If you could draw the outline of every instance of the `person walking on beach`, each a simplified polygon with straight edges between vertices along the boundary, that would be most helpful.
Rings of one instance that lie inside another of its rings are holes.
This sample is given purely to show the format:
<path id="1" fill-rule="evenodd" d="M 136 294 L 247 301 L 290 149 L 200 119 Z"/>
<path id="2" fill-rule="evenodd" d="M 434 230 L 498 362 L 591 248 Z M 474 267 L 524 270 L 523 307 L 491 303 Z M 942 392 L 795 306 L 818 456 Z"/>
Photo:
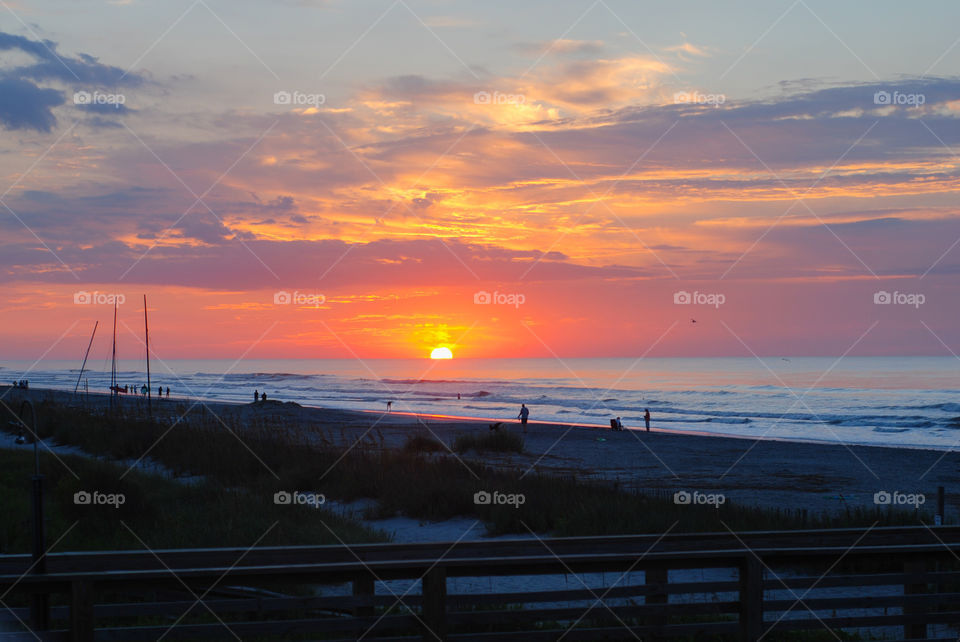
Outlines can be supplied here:
<path id="1" fill-rule="evenodd" d="M 616 430 L 621 431 L 623 430 L 623 426 L 622 422 L 621 417 L 618 416 L 616 419 Z"/>
<path id="2" fill-rule="evenodd" d="M 164 387 L 160 386 L 158 388 L 158 398 L 162 398 L 163 396 L 163 388 Z"/>
<path id="3" fill-rule="evenodd" d="M 528 420 L 529 414 L 529 409 L 524 405 L 526 404 L 521 404 L 521 408 L 518 417 L 519 421 L 520 420 L 523 432 L 526 432 L 526 428 Z"/>
<path id="4" fill-rule="evenodd" d="M 646 407 L 645 409 L 644 418 L 646 430 L 648 433 L 650 430 L 650 415 L 649 411 Z"/>
<path id="5" fill-rule="evenodd" d="M 392 401 L 387 401 L 387 411 L 388 413 L 392 411 Z"/>
<path id="6" fill-rule="evenodd" d="M 170 393 L 170 389 L 168 385 L 166 388 L 166 398 L 169 399 Z"/>
<path id="7" fill-rule="evenodd" d="M 256 403 L 259 399 L 259 391 L 257 388 L 254 393 L 254 403 Z"/>

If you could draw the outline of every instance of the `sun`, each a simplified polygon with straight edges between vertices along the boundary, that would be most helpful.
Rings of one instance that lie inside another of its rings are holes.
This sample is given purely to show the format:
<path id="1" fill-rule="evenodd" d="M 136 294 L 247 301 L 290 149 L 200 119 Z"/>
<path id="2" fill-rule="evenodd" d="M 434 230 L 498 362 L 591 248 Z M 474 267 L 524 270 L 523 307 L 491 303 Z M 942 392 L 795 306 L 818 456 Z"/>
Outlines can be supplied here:
<path id="1" fill-rule="evenodd" d="M 430 357 L 432 359 L 452 359 L 453 357 L 452 351 L 446 347 L 439 347 L 432 350 Z"/>

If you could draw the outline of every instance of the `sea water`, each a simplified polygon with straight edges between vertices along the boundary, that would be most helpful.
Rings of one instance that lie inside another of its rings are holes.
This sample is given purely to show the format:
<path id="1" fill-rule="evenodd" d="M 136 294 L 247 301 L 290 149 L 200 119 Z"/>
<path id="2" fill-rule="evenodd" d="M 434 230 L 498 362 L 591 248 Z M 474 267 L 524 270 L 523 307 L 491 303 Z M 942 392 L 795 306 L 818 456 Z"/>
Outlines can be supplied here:
<path id="1" fill-rule="evenodd" d="M 152 386 L 171 387 L 171 396 L 249 403 L 255 390 L 267 393 L 268 398 L 321 407 L 383 412 L 391 400 L 393 411 L 514 421 L 523 402 L 531 409 L 531 420 L 609 426 L 609 419 L 620 416 L 626 428 L 642 428 L 644 408 L 649 409 L 654 429 L 779 439 L 921 447 L 950 448 L 960 445 L 960 361 L 951 357 L 905 357 L 777 358 L 673 358 L 373 360 L 159 360 L 152 362 Z M 36 364 L 13 362 L 0 363 L 0 382 L 28 378 L 31 386 L 73 390 L 80 370 L 77 362 L 44 361 Z M 106 393 L 110 378 L 109 363 L 98 363 L 84 373 L 79 389 Z M 143 362 L 119 361 L 119 385 L 141 386 L 146 380 Z"/>

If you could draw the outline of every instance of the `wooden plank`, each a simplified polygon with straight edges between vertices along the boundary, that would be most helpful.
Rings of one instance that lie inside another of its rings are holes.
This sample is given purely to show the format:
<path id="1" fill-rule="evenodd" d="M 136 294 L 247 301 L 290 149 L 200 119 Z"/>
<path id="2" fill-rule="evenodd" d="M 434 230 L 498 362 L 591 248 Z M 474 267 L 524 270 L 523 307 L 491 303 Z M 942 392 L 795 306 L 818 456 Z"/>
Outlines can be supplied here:
<path id="1" fill-rule="evenodd" d="M 97 641 L 132 642 L 142 640 L 156 641 L 162 635 L 164 640 L 187 639 L 234 639 L 231 632 L 242 639 L 259 636 L 276 636 L 281 639 L 294 635 L 315 634 L 319 631 L 330 633 L 348 632 L 353 634 L 350 639 L 355 639 L 366 632 L 383 631 L 400 631 L 413 630 L 419 623 L 414 615 L 399 615 L 380 618 L 318 618 L 253 622 L 226 622 L 226 629 L 222 623 L 200 624 L 179 624 L 172 629 L 166 626 L 114 627 L 97 630 Z"/>
<path id="2" fill-rule="evenodd" d="M 566 621 L 573 622 L 580 619 L 596 622 L 608 620 L 614 622 L 627 619 L 653 615 L 675 615 L 679 616 L 696 615 L 718 615 L 735 613 L 739 606 L 739 602 L 710 602 L 686 604 L 682 603 L 643 605 L 607 605 L 594 599 L 588 606 L 536 609 L 521 609 L 489 611 L 447 613 L 449 627 L 454 628 L 465 625 L 480 626 L 494 622 L 499 625 L 504 624 L 530 624 L 546 621 Z"/>
<path id="3" fill-rule="evenodd" d="M 241 548 L 191 549 L 165 549 L 154 552 L 140 551 L 123 551 L 52 553 L 47 555 L 48 571 L 61 573 L 121 569 L 133 570 L 173 568 L 228 567 L 238 559 L 245 558 L 249 565 L 265 566 L 303 561 L 317 563 L 355 560 L 358 556 L 362 561 L 394 559 L 437 559 L 447 552 L 450 557 L 488 557 L 529 556 L 543 545 L 529 540 L 501 540 L 494 542 L 427 543 L 413 544 L 371 544 L 319 546 L 257 547 L 248 552 Z M 658 544 L 651 552 L 696 549 L 744 548 L 730 533 L 686 533 L 665 536 L 645 535 L 551 538 L 544 541 L 560 556 L 589 550 L 599 553 L 645 550 L 652 544 Z M 793 531 L 762 531 L 744 533 L 740 536 L 749 549 L 806 546 L 848 546 L 863 536 L 863 530 L 854 528 Z M 912 527 L 881 527 L 870 532 L 861 540 L 861 545 L 960 542 L 960 526 Z M 31 564 L 30 555 L 0 555 L 0 574 L 22 574 Z"/>
<path id="4" fill-rule="evenodd" d="M 929 593 L 925 594 L 878 596 L 861 595 L 853 597 L 832 597 L 816 598 L 804 597 L 800 603 L 796 599 L 770 600 L 765 602 L 764 607 L 767 613 L 794 610 L 798 607 L 807 607 L 811 609 L 830 609 L 834 610 L 874 608 L 882 608 L 908 605 L 930 607 L 942 604 L 951 605 L 960 604 L 960 593 Z"/>
<path id="5" fill-rule="evenodd" d="M 491 594 L 448 594 L 448 603 L 456 608 L 493 603 L 539 603 L 573 601 L 595 601 L 597 591 L 585 588 L 530 592 L 510 592 Z M 673 582 L 661 587 L 644 584 L 625 585 L 621 584 L 602 591 L 608 599 L 627 597 L 643 596 L 654 590 L 658 590 L 668 594 L 691 594 L 738 593 L 740 586 L 738 581 L 704 581 L 702 582 Z"/>

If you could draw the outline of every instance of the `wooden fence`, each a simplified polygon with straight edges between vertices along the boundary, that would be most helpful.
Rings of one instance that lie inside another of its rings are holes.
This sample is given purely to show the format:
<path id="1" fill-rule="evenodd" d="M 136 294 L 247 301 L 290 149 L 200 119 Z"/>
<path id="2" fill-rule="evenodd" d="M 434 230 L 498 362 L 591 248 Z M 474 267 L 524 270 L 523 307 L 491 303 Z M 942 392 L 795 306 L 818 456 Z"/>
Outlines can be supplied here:
<path id="1" fill-rule="evenodd" d="M 798 632 L 823 630 L 824 639 L 837 639 L 825 629 L 868 629 L 911 640 L 956 640 L 960 616 L 960 527 L 896 527 L 870 530 L 844 529 L 809 531 L 571 538 L 430 544 L 336 546 L 50 554 L 45 575 L 31 573 L 29 556 L 0 556 L 0 613 L 7 621 L 29 623 L 29 596 L 50 594 L 49 630 L 0 633 L 0 641 L 27 640 L 283 639 L 376 640 L 646 640 L 673 639 L 786 640 Z M 455 591 L 457 578 L 491 578 L 486 591 Z M 537 590 L 499 589 L 503 582 L 528 582 L 541 577 Z M 602 574 L 602 587 L 581 583 L 582 574 Z"/>

